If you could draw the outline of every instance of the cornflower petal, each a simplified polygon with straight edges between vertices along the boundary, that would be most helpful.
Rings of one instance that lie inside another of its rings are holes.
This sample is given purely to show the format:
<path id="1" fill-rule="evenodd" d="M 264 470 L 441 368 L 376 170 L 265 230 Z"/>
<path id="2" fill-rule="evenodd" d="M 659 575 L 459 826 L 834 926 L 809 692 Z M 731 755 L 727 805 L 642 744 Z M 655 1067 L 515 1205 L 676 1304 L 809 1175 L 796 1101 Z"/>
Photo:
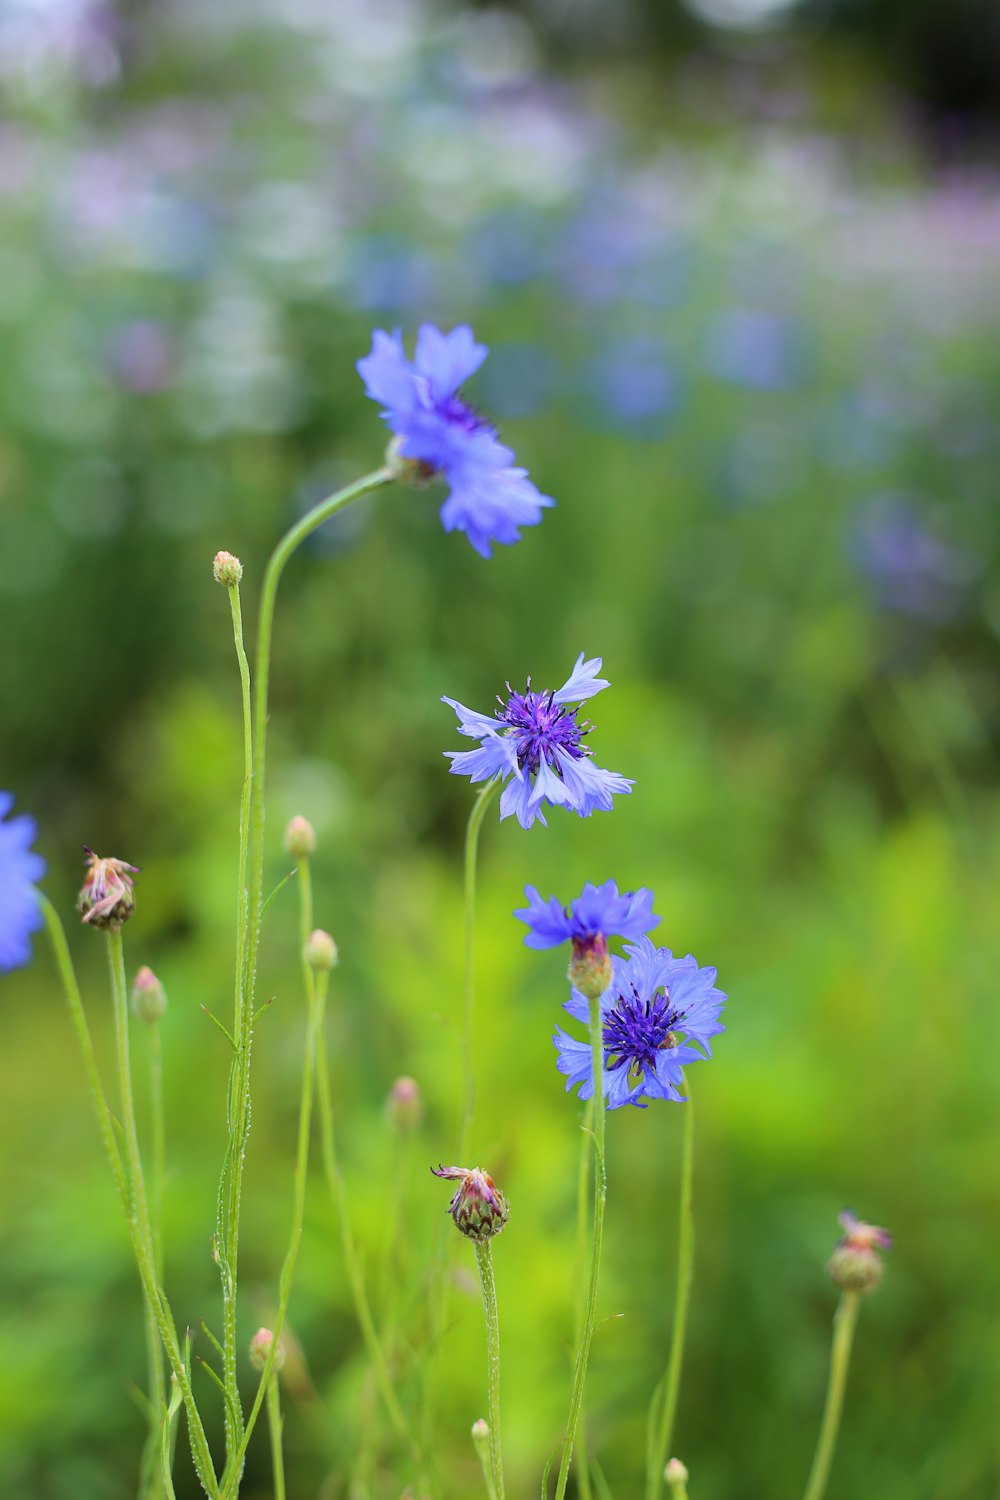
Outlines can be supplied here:
<path id="1" fill-rule="evenodd" d="M 608 680 L 596 678 L 596 674 L 602 666 L 602 658 L 594 658 L 584 661 L 584 652 L 581 652 L 570 676 L 564 685 L 554 695 L 554 701 L 559 704 L 576 701 L 583 701 L 595 695 L 610 685 Z"/>
<path id="2" fill-rule="evenodd" d="M 45 874 L 45 861 L 30 848 L 36 834 L 36 824 L 30 816 L 20 815 L 5 821 L 15 802 L 11 793 L 0 791 L 0 973 L 8 972 L 27 963 L 31 956 L 30 935 L 42 925 L 42 916 L 33 886 Z"/>

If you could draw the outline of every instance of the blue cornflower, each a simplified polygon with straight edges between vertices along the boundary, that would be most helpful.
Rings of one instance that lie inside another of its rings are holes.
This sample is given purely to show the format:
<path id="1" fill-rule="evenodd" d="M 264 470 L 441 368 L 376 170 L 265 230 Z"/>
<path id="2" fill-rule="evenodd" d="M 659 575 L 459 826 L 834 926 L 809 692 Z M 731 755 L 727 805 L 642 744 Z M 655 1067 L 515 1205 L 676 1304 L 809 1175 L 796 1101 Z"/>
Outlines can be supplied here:
<path id="1" fill-rule="evenodd" d="M 489 558 L 493 541 L 510 545 L 520 539 L 519 526 L 538 524 L 542 510 L 555 502 L 534 487 L 523 468 L 513 466 L 514 453 L 499 441 L 497 431 L 458 393 L 460 385 L 478 369 L 489 351 L 475 342 L 471 329 L 463 324 L 446 334 L 426 323 L 418 332 L 415 360 L 407 360 L 400 332 L 374 331 L 371 353 L 356 363 L 369 396 L 383 405 L 382 417 L 396 436 L 394 447 L 401 458 L 411 461 L 422 479 L 441 473 L 451 487 L 440 513 L 445 531 L 463 530 L 478 553 Z"/>
<path id="2" fill-rule="evenodd" d="M 603 1087 L 608 1109 L 631 1103 L 644 1108 L 644 1099 L 682 1100 L 683 1067 L 711 1054 L 710 1038 L 726 1029 L 717 1018 L 727 996 L 715 987 L 716 969 L 699 967 L 694 957 L 675 958 L 668 948 L 656 948 L 646 936 L 627 946 L 628 960 L 612 957 L 612 981 L 600 998 L 604 1053 Z M 593 1072 L 590 1043 L 580 1041 L 556 1027 L 553 1040 L 558 1052 L 557 1067 L 567 1078 L 567 1090 L 577 1086 L 582 1100 L 593 1095 Z M 588 1001 L 575 989 L 564 1008 L 578 1020 L 588 1020 Z"/>
<path id="3" fill-rule="evenodd" d="M 526 946 L 536 949 L 551 948 L 569 939 L 575 946 L 588 944 L 599 936 L 615 935 L 627 939 L 637 939 L 659 924 L 661 919 L 652 910 L 653 892 L 645 888 L 619 894 L 616 882 L 609 880 L 599 887 L 587 882 L 582 893 L 565 909 L 554 895 L 544 902 L 535 886 L 525 886 L 525 895 L 530 905 L 512 913 L 530 928 L 524 940 Z"/>
<path id="4" fill-rule="evenodd" d="M 44 860 L 29 848 L 36 834 L 36 823 L 25 814 L 3 822 L 13 806 L 13 795 L 0 791 L 0 974 L 27 963 L 31 955 L 30 934 L 42 925 L 42 916 L 33 891 L 33 883 L 41 878 L 45 870 Z"/>
<path id="5" fill-rule="evenodd" d="M 471 782 L 487 781 L 498 775 L 510 780 L 501 794 L 500 820 L 513 813 L 525 829 L 536 819 L 546 825 L 541 803 L 562 804 L 586 818 L 595 809 L 610 810 L 614 793 L 630 793 L 633 781 L 592 765 L 590 749 L 581 742 L 592 726 L 577 721 L 578 705 L 609 685 L 597 676 L 602 659 L 585 660 L 582 651 L 568 680 L 558 691 L 534 691 L 529 679 L 524 693 L 515 692 L 507 683 L 509 698 L 497 698 L 501 706 L 492 717 L 470 710 L 451 698 L 441 699 L 457 712 L 460 733 L 481 740 L 478 750 L 447 753 L 453 774 L 469 775 Z"/>

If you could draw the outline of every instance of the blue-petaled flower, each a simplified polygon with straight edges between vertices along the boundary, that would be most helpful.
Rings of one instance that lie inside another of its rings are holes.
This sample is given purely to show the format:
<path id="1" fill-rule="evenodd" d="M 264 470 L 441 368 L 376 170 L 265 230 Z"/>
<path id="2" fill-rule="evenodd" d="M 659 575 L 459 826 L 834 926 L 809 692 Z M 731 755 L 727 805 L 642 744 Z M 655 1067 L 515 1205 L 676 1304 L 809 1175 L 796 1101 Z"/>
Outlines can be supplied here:
<path id="1" fill-rule="evenodd" d="M 414 465 L 417 477 L 427 478 L 441 473 L 451 488 L 440 514 L 445 531 L 462 530 L 480 555 L 490 557 L 492 541 L 510 545 L 520 539 L 519 526 L 538 524 L 542 510 L 555 502 L 534 487 L 523 468 L 514 466 L 514 453 L 500 442 L 496 430 L 458 393 L 463 382 L 476 372 L 488 353 L 486 346 L 476 343 L 470 327 L 462 325 L 445 334 L 428 323 L 419 328 L 414 361 L 406 357 L 400 332 L 374 331 L 371 353 L 356 363 L 368 395 L 383 406 L 382 417 L 395 435 L 394 452 Z"/>
<path id="2" fill-rule="evenodd" d="M 611 810 L 613 794 L 630 793 L 633 781 L 593 765 L 590 750 L 582 741 L 592 726 L 578 721 L 579 705 L 609 685 L 597 676 L 602 659 L 585 660 L 582 651 L 568 680 L 558 691 L 533 691 L 529 677 L 524 694 L 508 687 L 508 698 L 497 697 L 500 707 L 492 717 L 470 710 L 451 698 L 441 699 L 457 712 L 460 733 L 481 740 L 478 750 L 447 753 L 453 774 L 468 775 L 474 784 L 500 775 L 507 783 L 500 798 L 500 820 L 514 813 L 522 827 L 528 828 L 536 818 L 545 826 L 542 804 L 564 805 L 585 818 L 595 809 Z"/>
<path id="3" fill-rule="evenodd" d="M 619 893 L 616 882 L 609 880 L 599 887 L 589 882 L 584 886 L 583 893 L 564 908 L 554 895 L 544 902 L 535 886 L 524 887 L 529 905 L 512 913 L 530 928 L 524 939 L 526 946 L 536 949 L 550 948 L 568 940 L 575 944 L 586 944 L 599 935 L 637 939 L 659 924 L 660 918 L 652 910 L 653 892 L 645 888 Z"/>
<path id="4" fill-rule="evenodd" d="M 30 935 L 42 925 L 42 916 L 32 886 L 44 875 L 45 865 L 41 857 L 29 848 L 36 834 L 36 823 L 29 816 L 21 815 L 4 822 L 13 806 L 13 795 L 7 792 L 0 792 L 0 973 L 7 972 L 28 962 L 31 956 Z"/>
<path id="5" fill-rule="evenodd" d="M 612 957 L 612 982 L 599 999 L 604 1058 L 603 1091 L 609 1109 L 632 1103 L 642 1108 L 646 1099 L 682 1100 L 683 1067 L 711 1055 L 710 1038 L 726 1029 L 718 1018 L 726 997 L 715 985 L 716 969 L 699 967 L 692 955 L 677 959 L 668 949 L 656 948 L 646 936 L 627 946 L 628 960 Z M 580 1041 L 557 1027 L 553 1039 L 558 1053 L 557 1066 L 567 1079 L 567 1090 L 578 1086 L 581 1100 L 593 1095 L 593 1071 L 590 1041 Z M 576 989 L 564 1008 L 578 1020 L 587 1021 L 589 1008 L 586 998 Z"/>

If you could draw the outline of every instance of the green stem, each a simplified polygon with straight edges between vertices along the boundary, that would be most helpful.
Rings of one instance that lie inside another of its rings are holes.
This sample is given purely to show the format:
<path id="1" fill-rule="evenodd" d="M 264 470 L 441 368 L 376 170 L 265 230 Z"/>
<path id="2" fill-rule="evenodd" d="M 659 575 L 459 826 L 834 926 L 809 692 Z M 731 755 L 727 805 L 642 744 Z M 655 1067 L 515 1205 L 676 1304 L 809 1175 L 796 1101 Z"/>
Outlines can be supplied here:
<path id="1" fill-rule="evenodd" d="M 276 1374 L 272 1374 L 269 1380 L 267 1390 L 267 1411 L 272 1460 L 272 1468 L 274 1487 L 274 1500 L 285 1500 L 286 1493 L 283 1454 L 283 1421 L 281 1411 L 278 1378 Z"/>
<path id="2" fill-rule="evenodd" d="M 591 1042 L 594 1109 L 594 1150 L 595 1154 L 594 1209 L 591 1250 L 591 1260 L 586 1309 L 578 1342 L 570 1407 L 556 1488 L 556 1500 L 563 1500 L 582 1406 L 590 1349 L 595 1325 L 606 1194 L 605 1125 L 606 1111 L 603 1088 L 603 1038 L 599 999 L 589 999 L 589 1029 Z"/>
<path id="3" fill-rule="evenodd" d="M 158 1280 L 162 1286 L 164 1279 L 163 1236 L 163 1201 L 166 1170 L 166 1145 L 162 1050 L 159 1022 L 155 1021 L 147 1025 L 149 1053 L 150 1102 L 152 1145 L 152 1220 L 154 1259 Z"/>
<path id="4" fill-rule="evenodd" d="M 479 833 L 486 812 L 499 784 L 499 778 L 493 778 L 478 794 L 467 823 L 464 859 L 464 994 L 462 1040 L 463 1108 L 457 1161 L 465 1163 L 470 1148 L 475 1108 L 475 1081 L 473 1032 L 475 997 L 475 975 L 474 971 L 477 864 Z"/>
<path id="5" fill-rule="evenodd" d="M 678 1217 L 678 1247 L 674 1315 L 670 1352 L 666 1374 L 662 1409 L 647 1473 L 647 1500 L 657 1500 L 662 1490 L 663 1474 L 673 1433 L 679 1396 L 685 1341 L 687 1317 L 693 1269 L 693 1154 L 694 1112 L 689 1080 L 685 1080 L 687 1087 L 687 1096 L 683 1111 L 682 1158 L 680 1181 Z"/>
<path id="6" fill-rule="evenodd" d="M 588 1200 L 593 1127 L 594 1102 L 592 1098 L 586 1102 L 581 1130 L 581 1145 L 578 1175 L 577 1218 L 577 1269 L 574 1281 L 581 1289 L 576 1308 L 574 1335 L 574 1346 L 578 1348 L 585 1315 L 585 1291 L 584 1268 L 589 1221 Z M 578 1444 L 581 1456 L 577 1469 L 577 1484 L 580 1500 L 591 1500 L 591 1481 L 586 1438 L 586 1404 L 581 1406 L 578 1421 Z"/>
<path id="7" fill-rule="evenodd" d="M 844 1291 L 834 1317 L 834 1326 L 827 1395 L 817 1447 L 803 1500 L 822 1500 L 837 1440 L 854 1334 L 862 1294 L 856 1291 Z"/>
<path id="8" fill-rule="evenodd" d="M 497 1500 L 505 1500 L 500 1433 L 500 1350 L 498 1308 L 490 1239 L 475 1242 L 476 1255 L 482 1289 L 486 1329 L 488 1368 L 488 1411 L 490 1467 L 493 1490 Z"/>
<path id="9" fill-rule="evenodd" d="M 182 1394 L 187 1416 L 193 1459 L 200 1482 L 210 1500 L 217 1500 L 219 1492 L 207 1440 L 180 1351 L 175 1328 L 165 1296 L 158 1288 L 151 1254 L 139 1231 L 125 1167 L 116 1138 L 113 1119 L 101 1082 L 92 1040 L 62 924 L 55 909 L 45 896 L 37 893 L 82 1057 L 102 1142 L 124 1212 L 130 1240 L 145 1294 L 153 1310 L 172 1373 Z"/>
<path id="10" fill-rule="evenodd" d="M 325 1041 L 321 1041 L 317 1057 L 317 1088 L 324 1167 L 328 1185 L 339 1221 L 345 1268 L 356 1315 L 383 1402 L 397 1436 L 407 1445 L 418 1469 L 423 1467 L 423 1458 L 397 1396 L 382 1344 L 373 1319 L 351 1224 L 345 1186 L 337 1157 Z"/>
<path id="11" fill-rule="evenodd" d="M 129 1037 L 129 1014 L 121 928 L 114 928 L 107 931 L 107 944 L 112 994 L 117 1063 L 127 1172 L 131 1193 L 131 1201 L 139 1232 L 153 1265 L 157 1286 L 161 1282 L 146 1191 L 139 1143 L 132 1082 Z M 143 1296 L 148 1368 L 150 1385 L 151 1423 L 143 1467 L 149 1470 L 159 1446 L 161 1413 L 166 1403 L 163 1357 L 154 1308 L 159 1294 L 150 1297 L 144 1287 Z"/>
<path id="12" fill-rule="evenodd" d="M 263 911 L 264 845 L 264 800 L 269 674 L 274 612 L 278 586 L 285 566 L 299 545 L 328 518 L 355 500 L 392 481 L 393 471 L 383 467 L 320 502 L 287 532 L 271 554 L 264 577 L 259 615 L 252 720 L 249 803 L 245 822 L 250 885 L 245 907 L 245 934 L 238 946 L 236 1048 L 230 1092 L 230 1131 L 224 1173 L 227 1177 L 222 1244 L 224 1307 L 224 1360 L 229 1409 L 236 1386 L 236 1315 L 239 1231 L 244 1167 L 250 1124 L 250 1090 L 255 986 Z M 245 1431 L 229 1444 L 225 1479 L 228 1487 L 241 1466 L 248 1436 Z M 247 740 L 249 689 L 244 682 L 245 744 Z M 254 1408 L 258 1411 L 264 1390 L 262 1385 Z"/>

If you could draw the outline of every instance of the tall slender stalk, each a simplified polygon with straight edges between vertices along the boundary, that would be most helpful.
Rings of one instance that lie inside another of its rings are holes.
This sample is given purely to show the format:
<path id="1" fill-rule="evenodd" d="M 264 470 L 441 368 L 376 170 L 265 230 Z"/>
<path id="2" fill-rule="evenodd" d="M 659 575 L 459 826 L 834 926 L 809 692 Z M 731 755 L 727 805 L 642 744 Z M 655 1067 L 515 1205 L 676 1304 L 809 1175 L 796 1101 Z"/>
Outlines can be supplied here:
<path id="1" fill-rule="evenodd" d="M 498 1308 L 490 1239 L 474 1242 L 482 1290 L 486 1328 L 488 1372 L 488 1409 L 490 1470 L 495 1500 L 505 1500 L 500 1431 L 500 1350 Z"/>
<path id="2" fill-rule="evenodd" d="M 250 790 L 241 820 L 241 875 L 249 866 L 250 876 L 237 946 L 236 1015 L 234 1026 L 235 1053 L 229 1099 L 229 1137 L 220 1198 L 220 1255 L 222 1259 L 224 1302 L 224 1361 L 228 1411 L 236 1394 L 235 1415 L 227 1418 L 227 1462 L 224 1485 L 231 1494 L 235 1469 L 237 1482 L 246 1448 L 246 1428 L 241 1434 L 234 1426 L 240 1410 L 236 1382 L 236 1313 L 240 1219 L 245 1156 L 250 1127 L 250 1089 L 255 987 L 263 909 L 264 843 L 264 801 L 269 674 L 274 612 L 278 586 L 286 564 L 299 545 L 328 518 L 358 498 L 392 481 L 393 471 L 383 467 L 321 501 L 287 532 L 273 551 L 265 573 L 258 624 L 254 693 L 251 716 L 248 679 L 240 662 L 244 699 L 245 750 Z M 263 1397 L 263 1386 L 254 1407 L 258 1410 Z M 238 618 L 234 604 L 234 629 Z"/>
<path id="3" fill-rule="evenodd" d="M 589 1221 L 588 1199 L 593 1129 L 594 1099 L 586 1101 L 581 1128 L 580 1155 L 578 1172 L 577 1219 L 577 1260 L 574 1281 L 580 1288 L 576 1311 L 574 1330 L 574 1346 L 578 1347 L 584 1321 L 586 1305 L 585 1298 L 586 1285 L 583 1272 L 586 1256 Z M 580 1500 L 591 1500 L 591 1480 L 587 1449 L 586 1426 L 586 1405 L 584 1401 L 578 1417 L 578 1444 L 580 1455 L 576 1472 L 577 1484 Z"/>
<path id="4" fill-rule="evenodd" d="M 670 1351 L 665 1379 L 662 1408 L 648 1459 L 646 1489 L 647 1500 L 657 1500 L 661 1493 L 665 1466 L 671 1442 L 679 1397 L 690 1292 L 693 1270 L 693 1152 L 694 1112 L 689 1079 L 685 1079 L 688 1094 L 683 1110 L 682 1157 L 680 1180 L 678 1217 L 678 1245 L 674 1316 Z"/>
<path id="5" fill-rule="evenodd" d="M 464 858 L 464 966 L 462 1046 L 463 1106 L 457 1161 L 466 1162 L 471 1142 L 476 1098 L 474 1060 L 475 962 L 475 932 L 478 842 L 480 829 L 487 810 L 499 785 L 499 778 L 495 778 L 479 791 L 467 823 Z"/>
<path id="6" fill-rule="evenodd" d="M 273 1372 L 269 1379 L 267 1390 L 267 1408 L 269 1435 L 271 1447 L 274 1500 L 286 1500 L 286 1495 L 283 1452 L 283 1421 L 280 1403 L 280 1396 L 278 1376 Z"/>
<path id="7" fill-rule="evenodd" d="M 603 1038 L 599 999 L 593 996 L 589 1001 L 589 1030 L 591 1045 L 593 1079 L 595 1172 L 594 1177 L 594 1209 L 591 1246 L 591 1258 L 586 1309 L 578 1339 L 572 1393 L 565 1437 L 556 1487 L 556 1500 L 563 1500 L 582 1406 L 591 1344 L 595 1325 L 606 1196 L 605 1126 L 606 1109 L 603 1091 Z"/>
<path id="8" fill-rule="evenodd" d="M 803 1500 L 822 1500 L 836 1446 L 853 1341 L 861 1297 L 861 1292 L 848 1290 L 843 1292 L 835 1314 L 827 1394 L 817 1447 Z"/>
<path id="9" fill-rule="evenodd" d="M 102 1086 L 91 1035 L 63 927 L 55 908 L 42 893 L 37 893 L 80 1050 L 102 1142 L 123 1209 L 130 1240 L 145 1294 L 152 1308 L 173 1376 L 181 1392 L 186 1411 L 193 1459 L 200 1482 L 210 1500 L 218 1500 L 219 1490 L 205 1433 L 181 1353 L 175 1327 L 166 1298 L 158 1286 L 149 1247 L 140 1234 L 125 1166 L 116 1137 L 113 1117 Z"/>

